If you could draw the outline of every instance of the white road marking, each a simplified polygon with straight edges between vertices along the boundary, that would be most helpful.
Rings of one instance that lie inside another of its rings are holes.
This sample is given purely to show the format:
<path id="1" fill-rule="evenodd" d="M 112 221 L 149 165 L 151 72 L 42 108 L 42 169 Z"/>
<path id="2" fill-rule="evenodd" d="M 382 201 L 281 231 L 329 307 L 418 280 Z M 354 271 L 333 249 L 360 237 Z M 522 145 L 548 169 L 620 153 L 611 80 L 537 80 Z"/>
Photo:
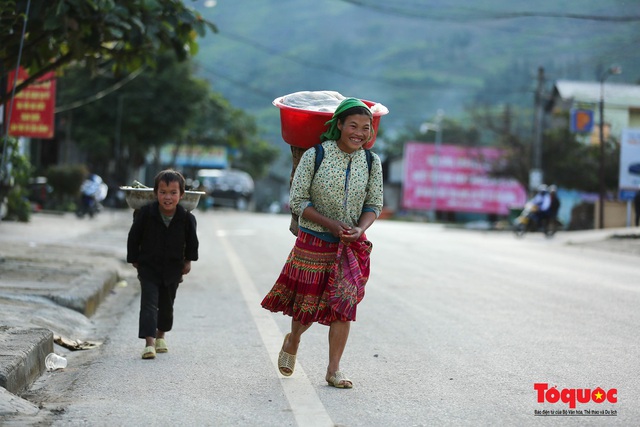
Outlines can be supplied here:
<path id="1" fill-rule="evenodd" d="M 281 379 L 282 386 L 298 425 L 308 427 L 335 426 L 322 403 L 299 361 L 297 361 L 293 376 L 287 378 L 281 377 L 278 368 L 278 355 L 281 348 L 284 335 L 280 330 L 272 316 L 272 313 L 264 309 L 260 305 L 262 298 L 258 293 L 255 285 L 240 258 L 226 237 L 227 233 L 217 233 L 238 283 L 244 299 L 255 322 L 263 342 L 268 352 L 277 374 Z"/>
<path id="2" fill-rule="evenodd" d="M 255 230 L 247 229 L 238 229 L 236 230 L 218 230 L 216 231 L 216 235 L 220 237 L 233 236 L 249 236 L 254 235 L 256 234 Z"/>

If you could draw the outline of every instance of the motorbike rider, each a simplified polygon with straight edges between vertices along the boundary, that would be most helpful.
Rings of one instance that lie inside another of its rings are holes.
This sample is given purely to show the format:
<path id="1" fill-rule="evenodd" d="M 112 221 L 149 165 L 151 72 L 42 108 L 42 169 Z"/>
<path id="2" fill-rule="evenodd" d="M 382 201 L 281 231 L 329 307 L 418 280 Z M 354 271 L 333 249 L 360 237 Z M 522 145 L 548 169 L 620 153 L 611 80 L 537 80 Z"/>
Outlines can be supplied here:
<path id="1" fill-rule="evenodd" d="M 547 220 L 548 220 L 551 206 L 552 199 L 547 186 L 542 184 L 538 187 L 537 192 L 532 201 L 536 208 L 535 212 L 533 213 L 534 219 L 538 225 L 544 225 Z"/>
<path id="2" fill-rule="evenodd" d="M 108 188 L 99 175 L 93 173 L 89 173 L 83 182 L 80 189 L 81 195 L 82 213 L 89 213 L 91 216 L 99 210 L 99 203 L 106 198 Z"/>
<path id="3" fill-rule="evenodd" d="M 557 217 L 560 206 L 561 203 L 557 194 L 557 188 L 555 185 L 549 186 L 550 203 L 549 212 L 549 221 L 557 221 Z"/>

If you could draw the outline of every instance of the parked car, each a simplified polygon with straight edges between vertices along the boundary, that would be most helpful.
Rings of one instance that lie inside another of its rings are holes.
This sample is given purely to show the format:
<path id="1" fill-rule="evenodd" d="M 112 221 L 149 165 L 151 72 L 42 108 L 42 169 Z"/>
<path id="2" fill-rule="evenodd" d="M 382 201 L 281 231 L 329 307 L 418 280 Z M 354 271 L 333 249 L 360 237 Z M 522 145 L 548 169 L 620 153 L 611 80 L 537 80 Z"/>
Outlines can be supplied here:
<path id="1" fill-rule="evenodd" d="M 254 194 L 254 182 L 251 176 L 247 173 L 243 171 L 235 169 L 202 169 L 197 172 L 196 179 L 199 181 L 201 190 L 206 192 L 207 196 L 205 202 L 205 206 L 222 206 L 233 207 L 239 210 L 247 210 Z"/>

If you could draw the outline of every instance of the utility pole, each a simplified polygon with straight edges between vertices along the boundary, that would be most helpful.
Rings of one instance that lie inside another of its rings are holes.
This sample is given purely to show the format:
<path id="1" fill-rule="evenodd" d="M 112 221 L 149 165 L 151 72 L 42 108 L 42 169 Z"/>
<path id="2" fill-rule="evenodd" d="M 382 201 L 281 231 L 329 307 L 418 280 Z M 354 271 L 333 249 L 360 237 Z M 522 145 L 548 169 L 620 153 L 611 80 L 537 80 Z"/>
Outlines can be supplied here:
<path id="1" fill-rule="evenodd" d="M 421 125 L 420 132 L 424 134 L 433 129 L 436 133 L 435 142 L 435 154 L 431 172 L 431 180 L 432 192 L 429 216 L 429 220 L 434 222 L 437 218 L 436 211 L 437 213 L 437 198 L 439 177 L 438 177 L 440 157 L 440 151 L 442 140 L 442 123 L 445 114 L 443 109 L 438 109 L 434 122 L 435 123 L 430 123 L 426 122 Z"/>
<path id="2" fill-rule="evenodd" d="M 533 190 L 543 183 L 542 154 L 542 136 L 543 132 L 542 128 L 543 122 L 543 108 L 545 75 L 544 74 L 544 67 L 538 67 L 537 84 L 535 95 L 534 104 L 535 111 L 534 130 L 533 157 L 533 168 L 530 169 L 529 184 L 530 189 Z"/>
<path id="3" fill-rule="evenodd" d="M 604 128 L 604 113 L 605 91 L 605 81 L 610 75 L 621 74 L 622 71 L 620 67 L 616 66 L 612 66 L 603 72 L 600 78 L 600 89 L 599 112 L 600 117 L 599 130 L 600 153 L 599 162 L 599 200 L 598 211 L 599 227 L 600 229 L 604 228 L 604 205 L 606 198 L 605 171 L 605 151 Z"/>

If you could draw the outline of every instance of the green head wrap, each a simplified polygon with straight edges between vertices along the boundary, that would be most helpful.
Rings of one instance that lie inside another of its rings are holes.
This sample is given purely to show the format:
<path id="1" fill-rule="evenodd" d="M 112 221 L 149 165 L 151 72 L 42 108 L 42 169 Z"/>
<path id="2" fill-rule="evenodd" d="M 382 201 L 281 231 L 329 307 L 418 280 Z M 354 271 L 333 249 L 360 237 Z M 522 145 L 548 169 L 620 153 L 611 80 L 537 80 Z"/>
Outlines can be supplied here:
<path id="1" fill-rule="evenodd" d="M 336 109 L 332 117 L 332 119 L 326 122 L 324 126 L 329 126 L 329 129 L 320 136 L 322 142 L 329 140 L 333 140 L 337 141 L 341 137 L 341 132 L 338 128 L 338 118 L 342 113 L 351 108 L 356 107 L 363 107 L 370 111 L 368 106 L 363 102 L 356 98 L 345 98 L 339 105 Z"/>

